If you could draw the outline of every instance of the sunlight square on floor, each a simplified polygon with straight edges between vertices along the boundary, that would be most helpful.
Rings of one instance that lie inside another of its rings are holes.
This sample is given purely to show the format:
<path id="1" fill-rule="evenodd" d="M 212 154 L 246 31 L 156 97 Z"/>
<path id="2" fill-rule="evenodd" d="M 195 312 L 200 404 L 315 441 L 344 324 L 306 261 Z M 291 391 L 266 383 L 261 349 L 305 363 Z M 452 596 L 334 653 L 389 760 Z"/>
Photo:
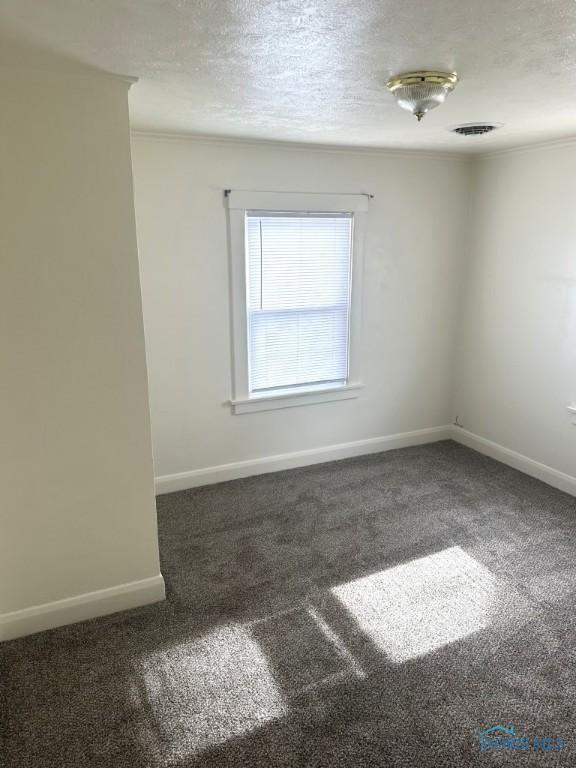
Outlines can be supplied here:
<path id="1" fill-rule="evenodd" d="M 169 653 L 154 654 L 146 659 L 143 675 L 147 703 L 158 723 L 162 723 L 161 732 L 155 735 L 155 743 L 147 745 L 151 753 L 160 751 L 167 760 L 182 759 L 246 733 L 285 713 L 284 698 L 276 684 L 266 656 L 246 625 L 233 625 L 220 628 L 190 643 L 182 643 L 177 653 L 173 647 Z M 147 738 L 156 732 L 154 728 L 146 729 Z"/>
<path id="2" fill-rule="evenodd" d="M 428 556 L 411 561 L 332 588 L 332 593 L 351 614 L 361 629 L 393 662 L 400 663 L 423 655 L 478 631 L 489 625 L 495 604 L 497 580 L 485 567 L 459 547 L 454 546 Z"/>

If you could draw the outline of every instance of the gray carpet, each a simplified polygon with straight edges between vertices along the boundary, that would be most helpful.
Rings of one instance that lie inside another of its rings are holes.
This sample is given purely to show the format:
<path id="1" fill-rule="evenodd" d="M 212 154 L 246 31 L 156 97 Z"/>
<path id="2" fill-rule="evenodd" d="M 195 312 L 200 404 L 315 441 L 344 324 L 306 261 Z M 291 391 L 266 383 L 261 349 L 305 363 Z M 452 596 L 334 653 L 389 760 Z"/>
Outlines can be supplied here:
<path id="1" fill-rule="evenodd" d="M 576 636 L 572 617 L 576 603 L 576 499 L 450 441 L 174 493 L 158 498 L 162 567 L 168 590 L 167 602 L 15 641 L 0 647 L 2 768 L 33 768 L 234 766 L 419 767 L 518 765 L 576 765 Z M 513 726 L 521 748 L 480 750 L 479 732 L 492 725 Z"/>

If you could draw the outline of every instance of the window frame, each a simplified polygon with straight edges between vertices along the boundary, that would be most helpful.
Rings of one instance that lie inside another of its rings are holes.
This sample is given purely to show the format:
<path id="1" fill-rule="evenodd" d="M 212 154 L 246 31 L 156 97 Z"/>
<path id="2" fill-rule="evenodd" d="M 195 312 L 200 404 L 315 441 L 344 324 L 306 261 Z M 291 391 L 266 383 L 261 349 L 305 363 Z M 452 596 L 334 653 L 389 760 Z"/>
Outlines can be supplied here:
<path id="1" fill-rule="evenodd" d="M 360 341 L 363 281 L 363 256 L 364 236 L 369 197 L 363 194 L 228 191 L 225 201 L 228 212 L 230 272 L 232 357 L 232 396 L 230 402 L 234 415 L 355 398 L 363 386 L 360 376 Z M 349 324 L 348 379 L 347 384 L 306 389 L 280 394 L 250 395 L 248 361 L 247 262 L 245 247 L 245 220 L 247 212 L 254 210 L 281 213 L 347 213 L 353 216 L 351 263 L 350 268 L 350 303 Z"/>

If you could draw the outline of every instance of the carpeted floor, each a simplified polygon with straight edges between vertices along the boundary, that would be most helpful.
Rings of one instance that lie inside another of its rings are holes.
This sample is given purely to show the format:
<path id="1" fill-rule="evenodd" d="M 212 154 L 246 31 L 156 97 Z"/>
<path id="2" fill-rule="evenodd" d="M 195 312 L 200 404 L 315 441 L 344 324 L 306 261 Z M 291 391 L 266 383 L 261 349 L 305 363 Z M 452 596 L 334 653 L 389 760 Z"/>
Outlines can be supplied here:
<path id="1" fill-rule="evenodd" d="M 169 599 L 164 603 L 14 641 L 0 647 L 2 767 L 9 768 L 244 766 L 322 766 L 326 768 L 381 766 L 431 768 L 504 765 L 576 766 L 576 499 L 454 443 L 444 442 L 175 493 L 158 498 L 161 553 Z M 514 726 L 517 748 L 480 750 L 479 733 L 492 725 Z"/>

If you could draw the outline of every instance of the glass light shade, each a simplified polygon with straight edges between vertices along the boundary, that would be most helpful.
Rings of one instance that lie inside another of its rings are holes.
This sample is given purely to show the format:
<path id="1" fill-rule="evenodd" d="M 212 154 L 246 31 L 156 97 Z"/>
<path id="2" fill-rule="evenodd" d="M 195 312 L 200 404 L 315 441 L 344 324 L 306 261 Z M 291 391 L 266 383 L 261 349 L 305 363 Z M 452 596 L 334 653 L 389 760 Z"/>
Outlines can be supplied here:
<path id="1" fill-rule="evenodd" d="M 427 112 L 443 103 L 458 81 L 458 76 L 454 73 L 432 72 L 413 72 L 393 77 L 387 84 L 387 88 L 393 93 L 399 106 L 415 115 L 419 122 Z"/>

